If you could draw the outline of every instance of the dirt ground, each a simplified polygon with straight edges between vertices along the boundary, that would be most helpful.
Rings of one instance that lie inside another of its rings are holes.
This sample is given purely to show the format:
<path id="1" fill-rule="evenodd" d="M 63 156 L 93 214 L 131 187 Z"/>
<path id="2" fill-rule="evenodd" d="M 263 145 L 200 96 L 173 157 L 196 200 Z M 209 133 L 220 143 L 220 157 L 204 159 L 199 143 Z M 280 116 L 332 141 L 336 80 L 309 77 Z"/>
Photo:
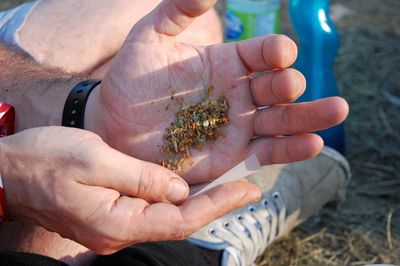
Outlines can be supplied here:
<path id="1" fill-rule="evenodd" d="M 353 178 L 348 190 L 347 200 L 338 206 L 327 206 L 316 216 L 295 230 L 289 238 L 280 241 L 269 247 L 258 264 L 271 266 L 318 265 L 336 266 L 349 265 L 355 266 L 376 263 L 400 264 L 400 133 L 400 84 L 398 80 L 400 76 L 400 0 L 332 0 L 332 10 L 338 17 L 335 22 L 340 32 L 342 44 L 335 65 L 335 70 L 341 94 L 350 104 L 351 112 L 346 124 L 346 140 L 347 156 L 352 167 Z M 282 10 L 283 16 L 282 31 L 295 38 L 287 16 L 287 0 L 285 0 Z M 25 1 L 21 0 L 1 0 L 0 10 Z"/>

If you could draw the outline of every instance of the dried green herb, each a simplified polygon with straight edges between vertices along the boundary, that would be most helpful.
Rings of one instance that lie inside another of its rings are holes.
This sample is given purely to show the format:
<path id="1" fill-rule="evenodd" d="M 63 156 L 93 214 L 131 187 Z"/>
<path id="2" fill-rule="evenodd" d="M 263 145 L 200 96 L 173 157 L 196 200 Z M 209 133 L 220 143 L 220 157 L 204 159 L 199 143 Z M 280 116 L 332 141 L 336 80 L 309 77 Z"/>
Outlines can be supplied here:
<path id="1" fill-rule="evenodd" d="M 228 113 L 229 107 L 225 97 L 220 97 L 216 100 L 208 98 L 213 95 L 213 87 L 211 86 L 206 89 L 206 96 L 203 101 L 195 105 L 190 106 L 184 105 L 179 112 L 176 113 L 176 119 L 166 131 L 164 138 L 164 144 L 161 149 L 164 159 L 162 165 L 174 171 L 179 171 L 187 162 L 191 162 L 190 148 L 201 149 L 207 142 L 211 143 L 217 140 L 219 137 L 224 136 L 219 127 L 229 124 Z"/>

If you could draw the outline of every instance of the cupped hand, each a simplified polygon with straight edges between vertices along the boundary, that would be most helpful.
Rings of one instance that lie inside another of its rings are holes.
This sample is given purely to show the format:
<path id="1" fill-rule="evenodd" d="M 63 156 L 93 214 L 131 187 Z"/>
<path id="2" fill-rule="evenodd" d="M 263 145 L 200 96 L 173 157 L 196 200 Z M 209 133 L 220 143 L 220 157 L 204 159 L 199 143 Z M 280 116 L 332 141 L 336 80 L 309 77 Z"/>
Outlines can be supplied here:
<path id="1" fill-rule="evenodd" d="M 296 99 L 304 92 L 306 83 L 302 74 L 289 67 L 297 58 L 297 49 L 295 43 L 283 35 L 272 35 L 240 42 L 203 47 L 177 42 L 176 37 L 187 28 L 193 20 L 211 8 L 216 0 L 165 0 L 152 12 L 135 25 L 104 78 L 101 87 L 95 91 L 89 100 L 86 120 L 87 128 L 100 134 L 112 147 L 138 158 L 158 164 L 162 158 L 160 148 L 163 144 L 163 135 L 175 118 L 175 113 L 181 108 L 176 99 L 188 105 L 201 102 L 208 86 L 214 86 L 214 97 L 225 96 L 230 107 L 229 114 L 230 124 L 223 128 L 225 137 L 201 150 L 192 150 L 193 164 L 186 166 L 181 173 L 190 184 L 205 182 L 217 177 L 251 154 L 256 154 L 262 164 L 283 163 L 304 160 L 316 155 L 323 148 L 323 141 L 318 135 L 308 133 L 334 126 L 344 120 L 348 113 L 348 104 L 341 98 L 330 98 L 308 103 L 288 104 Z"/>
<path id="2" fill-rule="evenodd" d="M 179 176 L 160 166 L 134 159 L 111 148 L 96 135 L 82 130 L 58 127 L 47 127 L 27 130 L 0 140 L 0 171 L 2 175 L 8 209 L 13 219 L 21 219 L 38 224 L 65 237 L 75 241 L 100 254 L 110 254 L 134 243 L 165 240 L 182 239 L 225 213 L 257 199 L 261 195 L 257 187 L 245 181 L 227 184 L 212 191 L 185 201 L 188 195 L 188 186 Z M 180 207 L 170 203 L 179 204 L 184 202 Z"/>

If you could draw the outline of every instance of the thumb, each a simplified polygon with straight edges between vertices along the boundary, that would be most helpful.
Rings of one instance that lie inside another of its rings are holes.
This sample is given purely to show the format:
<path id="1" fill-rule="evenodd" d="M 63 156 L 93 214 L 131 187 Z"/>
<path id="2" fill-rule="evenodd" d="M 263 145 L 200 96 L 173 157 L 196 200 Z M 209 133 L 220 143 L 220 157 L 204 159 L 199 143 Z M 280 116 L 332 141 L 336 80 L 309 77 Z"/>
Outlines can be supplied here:
<path id="1" fill-rule="evenodd" d="M 105 187 L 116 190 L 121 193 L 131 197 L 140 198 L 149 202 L 170 202 L 175 204 L 179 204 L 183 202 L 187 199 L 189 192 L 189 186 L 183 179 L 173 172 L 159 165 L 139 160 L 131 157 L 109 147 L 101 154 L 106 154 L 101 163 L 101 169 L 97 169 L 95 177 L 84 181 L 88 185 Z"/>
<path id="2" fill-rule="evenodd" d="M 164 0 L 158 5 L 156 9 L 139 21 L 135 26 L 131 36 L 130 37 L 138 41 L 154 41 L 167 38 L 173 38 L 182 32 L 193 22 L 195 18 L 205 13 L 214 6 L 217 0 Z M 163 38 L 159 38 L 161 34 Z"/>

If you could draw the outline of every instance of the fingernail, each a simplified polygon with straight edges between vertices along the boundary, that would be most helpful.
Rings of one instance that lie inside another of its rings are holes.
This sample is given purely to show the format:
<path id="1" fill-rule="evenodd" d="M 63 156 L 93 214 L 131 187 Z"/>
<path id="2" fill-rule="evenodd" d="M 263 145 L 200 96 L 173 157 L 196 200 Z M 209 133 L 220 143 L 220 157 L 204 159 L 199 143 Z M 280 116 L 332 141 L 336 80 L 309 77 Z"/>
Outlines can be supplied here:
<path id="1" fill-rule="evenodd" d="M 173 203 L 178 203 L 183 201 L 187 198 L 188 194 L 188 186 L 182 181 L 178 179 L 174 178 L 170 180 L 169 185 L 167 197 L 167 200 Z"/>

